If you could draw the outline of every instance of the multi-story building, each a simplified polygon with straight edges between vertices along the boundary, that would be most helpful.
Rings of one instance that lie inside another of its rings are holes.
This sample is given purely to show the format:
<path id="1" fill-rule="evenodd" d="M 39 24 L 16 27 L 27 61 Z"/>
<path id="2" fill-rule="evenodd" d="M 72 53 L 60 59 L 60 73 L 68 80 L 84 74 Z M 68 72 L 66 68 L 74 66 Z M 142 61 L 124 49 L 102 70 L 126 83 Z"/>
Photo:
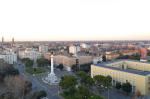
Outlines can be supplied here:
<path id="1" fill-rule="evenodd" d="M 142 93 L 140 94 L 146 95 L 150 93 L 150 63 L 136 61 L 130 60 L 118 60 L 118 61 L 106 63 L 100 64 L 95 64 L 91 65 L 91 77 L 94 77 L 96 75 L 111 76 L 112 78 L 112 85 L 114 85 L 115 86 L 117 82 L 124 83 L 128 81 L 132 86 L 132 92 L 140 91 Z"/>
<path id="2" fill-rule="evenodd" d="M 93 64 L 101 63 L 103 61 L 102 56 L 97 57 L 93 58 Z"/>
<path id="3" fill-rule="evenodd" d="M 80 47 L 78 46 L 77 46 L 71 45 L 73 46 L 69 46 L 69 53 L 74 54 L 74 55 L 78 52 L 80 51 Z"/>
<path id="4" fill-rule="evenodd" d="M 150 50 L 150 47 L 148 47 L 148 50 Z"/>
<path id="5" fill-rule="evenodd" d="M 9 64 L 13 64 L 17 62 L 17 54 L 11 51 L 4 51 L 0 53 L 0 59 L 2 59 Z"/>
<path id="6" fill-rule="evenodd" d="M 106 59 L 108 60 L 112 60 L 117 58 L 121 55 L 120 54 L 111 52 L 106 52 Z"/>
<path id="7" fill-rule="evenodd" d="M 140 48 L 140 52 L 141 58 L 140 56 L 140 61 L 147 61 L 147 49 L 145 48 Z"/>
<path id="8" fill-rule="evenodd" d="M 139 54 L 139 50 L 122 50 L 119 52 L 123 55 L 132 55 Z"/>
<path id="9" fill-rule="evenodd" d="M 39 52 L 43 53 L 47 53 L 48 51 L 48 46 L 46 45 L 40 45 L 39 48 Z"/>
<path id="10" fill-rule="evenodd" d="M 38 51 L 32 48 L 26 48 L 25 50 L 21 51 L 19 51 L 19 58 L 23 59 L 24 58 L 28 58 L 32 60 L 38 60 L 36 59 L 41 58 L 42 54 Z"/>
<path id="11" fill-rule="evenodd" d="M 91 48 L 89 47 L 91 46 L 85 43 L 82 43 L 80 46 L 85 49 Z"/>
<path id="12" fill-rule="evenodd" d="M 49 52 L 48 53 L 44 53 L 44 55 L 43 55 L 45 59 L 50 60 L 52 58 L 50 56 L 53 54 Z"/>
<path id="13" fill-rule="evenodd" d="M 56 55 L 55 57 L 54 55 L 54 60 L 55 64 L 63 64 L 66 70 L 71 71 L 71 67 L 76 64 L 76 59 L 78 58 L 69 56 L 61 55 Z M 91 63 L 93 61 L 93 57 L 91 56 L 78 56 L 79 64 L 81 65 L 82 64 Z"/>

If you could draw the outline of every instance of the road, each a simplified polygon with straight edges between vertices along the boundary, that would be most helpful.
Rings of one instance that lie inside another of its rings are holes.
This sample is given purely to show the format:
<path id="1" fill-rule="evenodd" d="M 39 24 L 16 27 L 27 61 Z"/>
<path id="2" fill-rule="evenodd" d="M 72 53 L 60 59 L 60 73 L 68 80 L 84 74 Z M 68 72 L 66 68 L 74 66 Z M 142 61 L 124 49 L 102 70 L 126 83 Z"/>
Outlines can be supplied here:
<path id="1" fill-rule="evenodd" d="M 32 89 L 34 93 L 34 91 L 45 90 L 46 91 L 48 95 L 48 99 L 60 99 L 60 97 L 58 95 L 58 90 L 59 90 L 58 86 L 50 86 L 44 83 L 41 79 L 42 79 L 40 75 L 40 77 L 31 75 L 30 74 L 26 74 L 25 71 L 25 65 L 19 61 L 16 66 L 16 67 L 19 71 L 21 76 L 22 76 L 28 80 L 32 82 Z"/>

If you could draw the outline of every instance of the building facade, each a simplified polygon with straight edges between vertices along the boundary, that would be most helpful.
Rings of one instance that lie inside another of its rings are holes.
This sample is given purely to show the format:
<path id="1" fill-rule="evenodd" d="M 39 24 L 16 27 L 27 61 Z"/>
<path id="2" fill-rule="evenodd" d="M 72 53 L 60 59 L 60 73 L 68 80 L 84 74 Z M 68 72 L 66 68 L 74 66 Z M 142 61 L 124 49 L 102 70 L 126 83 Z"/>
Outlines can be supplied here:
<path id="1" fill-rule="evenodd" d="M 13 64 L 17 62 L 17 54 L 13 52 L 5 51 L 3 52 L 1 52 L 0 55 L 0 59 L 2 59 L 9 64 Z"/>
<path id="2" fill-rule="evenodd" d="M 37 50 L 30 48 L 28 48 L 22 51 L 19 51 L 19 58 L 23 59 L 24 58 L 28 58 L 32 60 L 36 60 L 42 57 L 42 55 L 39 51 L 35 51 Z"/>
<path id="3" fill-rule="evenodd" d="M 146 60 L 147 56 L 147 49 L 145 48 L 140 48 L 140 56 L 141 54 L 140 60 L 143 61 L 148 61 Z"/>
<path id="4" fill-rule="evenodd" d="M 39 48 L 39 52 L 43 53 L 47 53 L 48 51 L 48 46 L 46 45 L 40 45 Z"/>
<path id="5" fill-rule="evenodd" d="M 150 92 L 150 63 L 146 63 L 137 61 L 125 60 L 121 60 L 119 61 L 113 62 L 102 64 L 91 65 L 91 77 L 94 77 L 96 75 L 111 76 L 112 78 L 112 85 L 115 86 L 117 82 L 124 83 L 128 81 L 132 86 L 132 91 L 133 93 L 137 91 L 140 91 L 142 95 L 148 95 Z"/>
<path id="6" fill-rule="evenodd" d="M 77 46 L 71 45 L 73 46 L 69 46 L 69 53 L 74 54 L 74 55 L 78 52 L 80 51 L 80 47 L 78 46 Z"/>
<path id="7" fill-rule="evenodd" d="M 71 71 L 71 67 L 76 64 L 76 59 L 78 58 L 69 56 L 61 55 L 56 55 L 55 57 L 54 55 L 55 64 L 63 64 L 66 70 Z M 79 65 L 84 64 L 91 63 L 93 61 L 93 57 L 91 56 L 79 56 L 78 55 Z"/>
<path id="8" fill-rule="evenodd" d="M 118 58 L 120 55 L 117 53 L 110 52 L 106 52 L 106 59 L 108 60 L 112 60 Z"/>

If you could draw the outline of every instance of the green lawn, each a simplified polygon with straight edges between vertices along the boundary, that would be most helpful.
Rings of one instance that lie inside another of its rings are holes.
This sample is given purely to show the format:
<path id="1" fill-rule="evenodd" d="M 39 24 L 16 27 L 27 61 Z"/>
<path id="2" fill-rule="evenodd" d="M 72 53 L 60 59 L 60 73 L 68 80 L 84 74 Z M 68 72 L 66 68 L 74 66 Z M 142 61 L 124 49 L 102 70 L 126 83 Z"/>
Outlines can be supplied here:
<path id="1" fill-rule="evenodd" d="M 26 67 L 26 72 L 30 74 L 38 74 L 46 72 L 46 70 L 42 67 L 33 68 L 31 67 Z"/>

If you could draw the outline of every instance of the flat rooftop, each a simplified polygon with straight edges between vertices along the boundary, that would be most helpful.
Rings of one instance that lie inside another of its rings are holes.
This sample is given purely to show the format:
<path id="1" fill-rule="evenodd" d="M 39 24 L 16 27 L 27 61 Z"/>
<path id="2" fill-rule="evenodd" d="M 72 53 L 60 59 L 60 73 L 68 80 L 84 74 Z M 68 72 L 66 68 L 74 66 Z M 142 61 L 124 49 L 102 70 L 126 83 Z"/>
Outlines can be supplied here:
<path id="1" fill-rule="evenodd" d="M 116 70 L 124 72 L 133 73 L 131 74 L 136 74 L 140 75 L 145 76 L 150 74 L 150 71 L 146 71 L 134 69 L 129 68 L 123 69 L 115 67 L 108 66 L 108 64 L 109 64 L 122 61 L 133 61 L 131 60 L 116 60 L 118 61 L 109 62 L 97 64 L 93 64 L 96 66 L 97 66 L 109 69 Z M 141 62 L 139 61 L 134 61 L 137 62 Z M 143 63 L 142 61 L 141 63 Z M 146 63 L 148 63 L 147 61 Z M 144 63 L 145 63 L 145 62 L 144 61 Z M 149 62 L 149 64 L 150 64 L 150 63 Z"/>
<path id="2" fill-rule="evenodd" d="M 116 59 L 118 60 L 114 60 L 102 63 L 101 64 L 105 65 L 118 62 L 129 62 L 127 61 L 131 62 L 135 62 L 142 63 L 150 64 L 150 62 L 144 62 L 136 60 L 126 59 Z"/>

